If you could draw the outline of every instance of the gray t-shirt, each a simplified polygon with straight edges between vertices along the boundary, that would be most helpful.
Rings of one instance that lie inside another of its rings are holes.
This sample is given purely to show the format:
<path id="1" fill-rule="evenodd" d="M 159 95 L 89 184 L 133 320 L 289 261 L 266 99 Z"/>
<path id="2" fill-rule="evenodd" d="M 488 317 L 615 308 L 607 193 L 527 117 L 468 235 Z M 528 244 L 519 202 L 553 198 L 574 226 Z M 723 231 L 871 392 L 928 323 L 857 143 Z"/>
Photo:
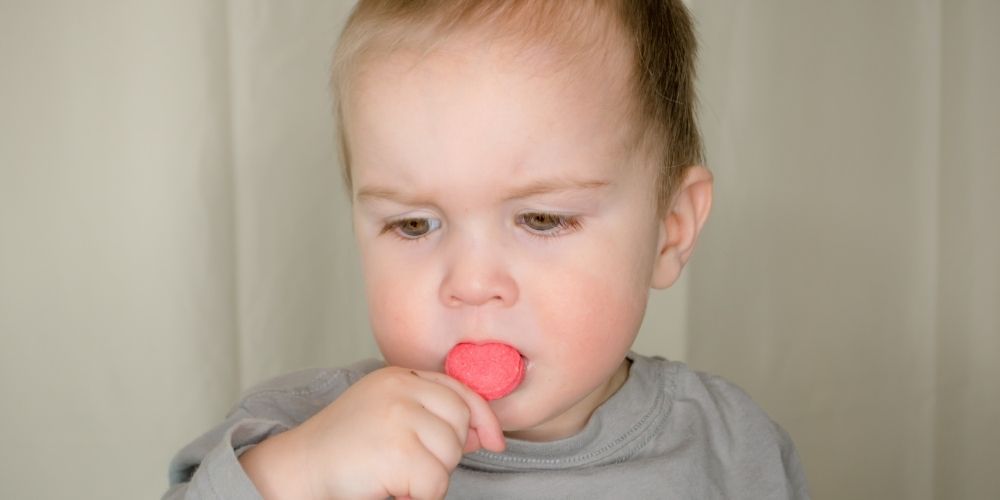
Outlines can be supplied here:
<path id="1" fill-rule="evenodd" d="M 808 499 L 805 477 L 791 439 L 740 388 L 718 377 L 695 372 L 683 364 L 629 353 L 633 362 L 626 383 L 595 412 L 581 432 L 566 439 L 543 443 L 507 439 L 507 450 L 500 454 L 484 451 L 467 454 L 451 477 L 447 498 L 551 498 Z M 300 424 L 334 400 L 351 384 L 382 365 L 380 361 L 369 361 L 344 369 L 312 369 L 281 376 L 248 391 L 224 422 L 183 448 L 172 460 L 169 470 L 170 487 L 164 499 L 248 499 L 261 497 L 239 464 L 237 456 L 264 439 Z"/>

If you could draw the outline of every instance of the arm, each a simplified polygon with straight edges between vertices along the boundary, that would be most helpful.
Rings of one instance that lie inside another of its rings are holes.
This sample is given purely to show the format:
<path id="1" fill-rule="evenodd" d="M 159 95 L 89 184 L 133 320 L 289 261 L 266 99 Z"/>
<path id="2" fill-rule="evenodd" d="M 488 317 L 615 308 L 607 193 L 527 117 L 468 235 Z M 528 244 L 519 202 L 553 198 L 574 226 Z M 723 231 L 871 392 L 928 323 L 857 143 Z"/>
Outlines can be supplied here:
<path id="1" fill-rule="evenodd" d="M 169 473 L 169 490 L 163 495 L 162 499 L 257 499 L 262 498 L 237 459 L 241 453 L 287 429 L 286 425 L 276 421 L 255 418 L 240 406 L 221 424 L 183 448 L 171 461 Z"/>
<path id="2" fill-rule="evenodd" d="M 451 475 L 463 454 L 483 447 L 498 452 L 504 449 L 503 435 L 495 416 L 486 401 L 456 380 L 438 372 L 421 372 L 390 366 L 369 374 L 350 387 L 334 401 L 297 427 L 271 438 L 246 453 L 242 460 L 248 474 L 265 498 L 378 498 L 393 497 L 443 498 Z"/>
<path id="3" fill-rule="evenodd" d="M 170 488 L 163 499 L 252 498 L 304 498 L 409 496 L 440 497 L 447 488 L 448 476 L 463 454 L 482 447 L 500 452 L 504 447 L 502 431 L 487 403 L 459 382 L 441 373 L 388 368 L 365 375 L 357 374 L 333 390 L 329 378 L 316 380 L 307 387 L 295 386 L 282 390 L 264 389 L 247 398 L 224 422 L 180 451 L 170 465 Z"/>
<path id="4" fill-rule="evenodd" d="M 169 467 L 169 488 L 162 499 L 261 498 L 254 484 L 241 466 L 239 458 L 257 445 L 294 427 L 324 407 L 326 403 L 334 399 L 352 383 L 366 373 L 379 367 L 382 363 L 367 361 L 344 370 L 305 370 L 284 375 L 260 384 L 249 390 L 222 422 L 181 449 L 173 458 Z"/>

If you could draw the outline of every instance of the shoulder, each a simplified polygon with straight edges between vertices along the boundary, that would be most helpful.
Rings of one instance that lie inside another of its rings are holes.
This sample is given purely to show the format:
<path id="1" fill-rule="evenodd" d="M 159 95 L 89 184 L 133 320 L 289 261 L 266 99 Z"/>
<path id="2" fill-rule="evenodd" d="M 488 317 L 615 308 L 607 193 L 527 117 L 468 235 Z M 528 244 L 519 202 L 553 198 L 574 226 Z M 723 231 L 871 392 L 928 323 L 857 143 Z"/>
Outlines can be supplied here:
<path id="1" fill-rule="evenodd" d="M 738 385 L 719 376 L 690 369 L 686 364 L 655 358 L 647 358 L 646 362 L 653 371 L 658 373 L 669 405 L 666 428 L 662 431 L 674 445 L 688 444 L 702 450 L 696 454 L 718 466 L 714 472 L 720 477 L 727 477 L 730 486 L 739 484 L 752 490 L 761 492 L 761 498 L 808 498 L 804 474 L 794 445 L 788 433 L 777 423 Z"/>
<path id="2" fill-rule="evenodd" d="M 273 419 L 295 425 L 305 420 L 326 406 L 353 384 L 369 373 L 384 366 L 380 360 L 369 359 L 343 368 L 313 368 L 300 370 L 277 376 L 259 383 L 243 391 L 234 410 L 242 410 L 255 417 Z"/>
<path id="3" fill-rule="evenodd" d="M 720 376 L 698 371 L 694 371 L 685 367 L 680 372 L 684 383 L 678 387 L 689 397 L 697 398 L 704 409 L 726 424 L 725 429 L 732 432 L 743 430 L 746 439 L 755 438 L 761 441 L 767 441 L 783 444 L 784 435 L 777 423 L 773 421 L 763 408 L 740 386 Z"/>
<path id="4" fill-rule="evenodd" d="M 759 438 L 779 442 L 785 441 L 786 436 L 762 408 L 738 385 L 719 376 L 691 369 L 685 363 L 667 360 L 657 357 L 645 357 L 644 362 L 645 368 L 654 372 L 669 401 L 670 412 L 676 416 L 687 416 L 696 417 L 711 427 L 711 431 L 729 434 L 740 434 L 743 436 L 731 435 L 731 438 Z"/>

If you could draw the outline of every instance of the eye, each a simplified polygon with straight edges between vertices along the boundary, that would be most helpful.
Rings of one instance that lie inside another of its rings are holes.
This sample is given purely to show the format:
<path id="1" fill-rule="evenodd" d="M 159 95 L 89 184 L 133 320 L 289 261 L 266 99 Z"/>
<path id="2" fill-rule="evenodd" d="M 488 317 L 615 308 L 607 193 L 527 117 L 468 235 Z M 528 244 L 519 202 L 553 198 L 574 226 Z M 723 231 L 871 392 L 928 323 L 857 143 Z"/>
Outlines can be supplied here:
<path id="1" fill-rule="evenodd" d="M 409 240 L 414 240 L 419 239 L 440 228 L 441 223 L 438 219 L 422 218 L 407 218 L 389 222 L 386 224 L 381 233 L 392 231 L 401 238 Z"/>
<path id="2" fill-rule="evenodd" d="M 549 237 L 553 237 L 563 233 L 568 230 L 577 230 L 580 226 L 579 218 L 554 214 L 537 212 L 539 213 L 528 213 L 522 214 L 517 217 L 517 223 L 527 228 L 529 232 L 536 236 Z"/>
<path id="3" fill-rule="evenodd" d="M 562 221 L 560 217 L 552 214 L 540 213 L 532 213 L 523 215 L 523 223 L 530 228 L 537 231 L 549 231 L 560 226 Z"/>

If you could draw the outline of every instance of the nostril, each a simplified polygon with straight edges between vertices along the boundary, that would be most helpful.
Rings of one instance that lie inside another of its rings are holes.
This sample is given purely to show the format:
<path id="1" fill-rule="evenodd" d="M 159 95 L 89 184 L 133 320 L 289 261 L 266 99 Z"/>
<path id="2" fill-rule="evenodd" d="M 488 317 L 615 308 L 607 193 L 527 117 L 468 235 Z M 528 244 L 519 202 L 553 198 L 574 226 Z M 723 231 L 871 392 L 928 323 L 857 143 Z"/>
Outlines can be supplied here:
<path id="1" fill-rule="evenodd" d="M 457 265 L 446 274 L 439 286 L 439 301 L 448 307 L 492 305 L 504 305 L 511 304 L 516 301 L 517 291 L 517 286 L 513 278 L 505 270 L 492 266 L 479 264 L 474 266 L 469 263 L 464 263 L 461 267 Z"/>
<path id="2" fill-rule="evenodd" d="M 446 301 L 448 306 L 471 305 L 483 305 L 495 302 L 504 302 L 504 298 L 499 295 L 495 295 L 487 299 L 472 300 L 466 299 L 454 295 L 450 295 Z"/>
<path id="3" fill-rule="evenodd" d="M 464 305 L 479 306 L 493 304 L 503 304 L 507 302 L 503 295 L 497 294 L 489 296 L 480 295 L 480 296 L 448 294 L 445 300 L 445 305 L 452 307 L 456 307 Z"/>

